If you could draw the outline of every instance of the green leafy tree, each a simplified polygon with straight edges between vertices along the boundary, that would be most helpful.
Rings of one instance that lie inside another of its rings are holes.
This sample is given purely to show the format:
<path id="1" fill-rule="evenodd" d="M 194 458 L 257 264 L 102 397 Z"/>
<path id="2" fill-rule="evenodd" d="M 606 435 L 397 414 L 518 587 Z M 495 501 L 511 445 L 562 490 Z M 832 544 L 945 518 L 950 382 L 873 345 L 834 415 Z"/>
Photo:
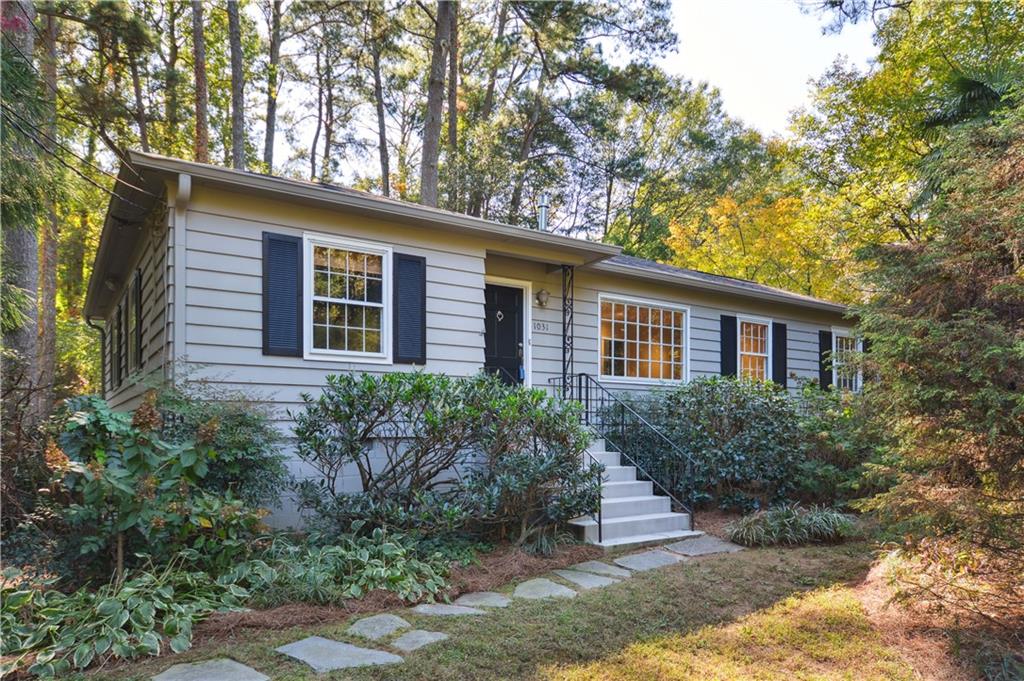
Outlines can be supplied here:
<path id="1" fill-rule="evenodd" d="M 876 407 L 896 426 L 900 441 L 900 460 L 882 471 L 899 480 L 891 490 L 865 501 L 864 508 L 875 511 L 892 531 L 905 537 L 903 568 L 896 573 L 905 598 L 924 598 L 1012 626 L 1024 614 L 1024 598 L 1020 578 L 1024 571 L 1024 356 L 1024 111 L 1019 106 L 948 129 L 943 149 L 925 168 L 934 195 L 927 207 L 929 228 L 936 236 L 921 243 L 874 247 L 864 253 L 875 267 L 869 278 L 878 294 L 862 309 L 862 329 L 871 343 L 871 360 L 885 380 L 871 386 Z"/>

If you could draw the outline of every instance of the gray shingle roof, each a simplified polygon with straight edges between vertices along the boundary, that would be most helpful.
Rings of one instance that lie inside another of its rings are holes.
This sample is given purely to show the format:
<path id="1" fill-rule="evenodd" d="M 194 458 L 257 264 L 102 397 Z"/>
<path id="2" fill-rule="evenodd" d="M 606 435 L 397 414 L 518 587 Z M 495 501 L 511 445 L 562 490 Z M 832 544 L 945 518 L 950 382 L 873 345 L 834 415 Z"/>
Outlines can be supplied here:
<path id="1" fill-rule="evenodd" d="M 690 282 L 703 288 L 716 288 L 739 295 L 750 295 L 761 298 L 770 298 L 799 305 L 807 305 L 843 312 L 848 309 L 845 305 L 746 280 L 682 268 L 624 254 L 617 254 L 602 261 L 597 266 L 609 265 L 645 271 L 649 273 L 667 275 L 672 281 L 683 284 Z"/>

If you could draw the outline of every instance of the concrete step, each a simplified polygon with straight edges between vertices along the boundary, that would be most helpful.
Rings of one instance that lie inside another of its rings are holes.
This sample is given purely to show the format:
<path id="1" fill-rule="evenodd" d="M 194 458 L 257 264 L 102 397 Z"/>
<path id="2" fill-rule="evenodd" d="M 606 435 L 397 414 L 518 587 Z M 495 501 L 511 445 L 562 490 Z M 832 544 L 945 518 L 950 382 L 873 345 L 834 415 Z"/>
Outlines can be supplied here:
<path id="1" fill-rule="evenodd" d="M 637 481 L 610 482 L 603 483 L 601 488 L 602 498 L 637 497 L 644 497 L 653 495 L 653 484 L 649 481 Z"/>
<path id="2" fill-rule="evenodd" d="M 603 518 L 602 529 L 602 541 L 608 541 L 636 536 L 677 531 L 690 529 L 690 514 L 668 512 L 612 518 Z M 589 517 L 574 519 L 570 524 L 582 529 L 585 541 L 595 544 L 598 540 L 598 524 L 596 520 Z"/>
<path id="3" fill-rule="evenodd" d="M 583 461 L 589 461 L 594 460 L 607 466 L 620 466 L 620 454 L 617 452 L 612 452 L 601 450 L 588 449 L 587 452 L 590 456 L 585 456 Z"/>
<path id="4" fill-rule="evenodd" d="M 606 466 L 603 480 L 606 482 L 627 482 L 636 480 L 636 468 L 632 466 Z"/>
<path id="5" fill-rule="evenodd" d="M 639 548 L 647 546 L 660 545 L 672 541 L 677 541 L 695 538 L 704 535 L 702 531 L 686 530 L 676 530 L 665 533 L 655 533 L 610 539 L 606 539 L 600 542 L 592 542 L 606 549 Z"/>
<path id="6" fill-rule="evenodd" d="M 671 511 L 671 501 L 667 496 L 653 496 L 602 498 L 601 506 L 602 516 L 606 519 L 630 516 L 666 513 Z"/>

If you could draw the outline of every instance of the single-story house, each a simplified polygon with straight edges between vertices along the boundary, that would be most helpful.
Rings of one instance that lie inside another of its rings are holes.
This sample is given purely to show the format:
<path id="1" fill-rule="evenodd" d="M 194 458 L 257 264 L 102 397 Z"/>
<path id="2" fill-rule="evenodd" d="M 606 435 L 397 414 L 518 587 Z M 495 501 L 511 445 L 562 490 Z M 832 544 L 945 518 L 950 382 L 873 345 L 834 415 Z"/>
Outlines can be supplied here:
<path id="1" fill-rule="evenodd" d="M 747 281 L 678 268 L 624 255 L 619 247 L 486 220 L 339 187 L 229 169 L 132 151 L 120 170 L 95 259 L 84 315 L 103 327 L 103 392 L 114 408 L 133 408 L 153 376 L 172 379 L 183 370 L 229 388 L 254 389 L 285 411 L 301 406 L 300 393 L 317 393 L 330 373 L 411 371 L 469 375 L 486 368 L 511 381 L 546 388 L 569 376 L 585 374 L 608 391 L 648 390 L 707 375 L 738 375 L 774 381 L 794 389 L 801 378 L 856 387 L 857 379 L 826 360 L 857 346 L 843 305 Z"/>

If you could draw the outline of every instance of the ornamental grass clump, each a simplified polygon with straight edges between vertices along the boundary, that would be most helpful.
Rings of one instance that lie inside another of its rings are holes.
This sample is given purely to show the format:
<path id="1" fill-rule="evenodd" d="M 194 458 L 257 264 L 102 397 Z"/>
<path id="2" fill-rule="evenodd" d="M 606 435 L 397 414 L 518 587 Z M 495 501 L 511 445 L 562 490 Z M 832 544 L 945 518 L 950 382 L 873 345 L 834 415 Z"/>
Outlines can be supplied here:
<path id="1" fill-rule="evenodd" d="M 747 546 L 792 546 L 817 543 L 838 543 L 854 535 L 856 528 L 855 517 L 830 508 L 818 506 L 804 508 L 796 504 L 784 504 L 747 515 L 727 525 L 725 530 L 730 541 Z"/>

